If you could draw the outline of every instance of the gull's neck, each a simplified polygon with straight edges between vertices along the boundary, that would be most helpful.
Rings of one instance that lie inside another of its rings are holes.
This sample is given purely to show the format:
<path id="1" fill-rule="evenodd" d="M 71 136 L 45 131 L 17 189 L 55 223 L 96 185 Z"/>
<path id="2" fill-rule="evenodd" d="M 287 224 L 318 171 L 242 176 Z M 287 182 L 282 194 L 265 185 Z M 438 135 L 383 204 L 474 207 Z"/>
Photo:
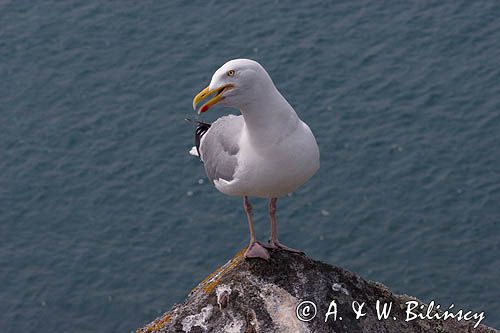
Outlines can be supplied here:
<path id="1" fill-rule="evenodd" d="M 300 121 L 295 111 L 277 89 L 272 84 L 272 87 L 262 88 L 257 91 L 254 98 L 240 108 L 245 121 L 245 128 L 246 134 L 252 144 L 257 146 L 266 145 L 273 143 L 278 143 L 288 136 L 297 126 Z"/>

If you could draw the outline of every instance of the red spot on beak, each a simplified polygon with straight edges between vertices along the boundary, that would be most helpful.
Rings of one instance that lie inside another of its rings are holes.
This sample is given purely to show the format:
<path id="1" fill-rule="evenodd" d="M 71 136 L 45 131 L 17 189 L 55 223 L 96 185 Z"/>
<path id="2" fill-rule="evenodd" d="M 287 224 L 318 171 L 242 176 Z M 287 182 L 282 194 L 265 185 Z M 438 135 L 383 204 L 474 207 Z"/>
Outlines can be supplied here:
<path id="1" fill-rule="evenodd" d="M 209 108 L 207 105 L 205 105 L 200 108 L 200 113 L 206 112 Z"/>

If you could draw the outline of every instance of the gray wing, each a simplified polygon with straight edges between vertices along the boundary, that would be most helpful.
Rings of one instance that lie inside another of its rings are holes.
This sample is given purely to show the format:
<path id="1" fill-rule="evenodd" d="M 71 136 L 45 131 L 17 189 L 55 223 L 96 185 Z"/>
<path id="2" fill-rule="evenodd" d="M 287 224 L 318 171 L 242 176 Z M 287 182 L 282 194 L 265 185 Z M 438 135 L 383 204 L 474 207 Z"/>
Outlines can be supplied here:
<path id="1" fill-rule="evenodd" d="M 203 137 L 200 146 L 200 150 L 201 158 L 204 163 L 206 173 L 211 182 L 217 179 L 223 179 L 227 181 L 233 180 L 234 174 L 238 164 L 236 155 L 239 151 L 238 143 L 244 123 L 243 116 L 228 115 L 220 118 L 214 122 Z"/>

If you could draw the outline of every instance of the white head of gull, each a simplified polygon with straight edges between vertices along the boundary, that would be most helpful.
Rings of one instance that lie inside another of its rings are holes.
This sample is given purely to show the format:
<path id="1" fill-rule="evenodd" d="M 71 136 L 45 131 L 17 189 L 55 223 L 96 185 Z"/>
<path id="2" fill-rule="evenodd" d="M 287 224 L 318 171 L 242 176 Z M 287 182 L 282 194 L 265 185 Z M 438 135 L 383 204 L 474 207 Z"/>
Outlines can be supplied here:
<path id="1" fill-rule="evenodd" d="M 199 156 L 203 162 L 207 176 L 217 189 L 224 194 L 243 197 L 250 231 L 250 244 L 244 255 L 247 258 L 256 258 L 269 259 L 269 250 L 282 250 L 301 253 L 280 243 L 278 239 L 276 212 L 277 199 L 294 191 L 316 173 L 319 168 L 319 151 L 315 138 L 310 129 L 298 116 L 296 112 L 278 90 L 266 70 L 256 61 L 245 59 L 236 59 L 226 63 L 215 72 L 208 87 L 201 91 L 193 100 L 193 108 L 196 109 L 201 100 L 212 97 L 198 109 L 201 114 L 216 104 L 237 108 L 241 111 L 241 116 L 230 115 L 221 117 L 211 124 L 201 123 L 197 126 L 195 137 L 196 146 L 191 150 L 191 154 Z M 256 240 L 253 224 L 252 209 L 248 196 L 268 198 L 271 227 L 270 238 L 268 244 L 262 244 Z"/>

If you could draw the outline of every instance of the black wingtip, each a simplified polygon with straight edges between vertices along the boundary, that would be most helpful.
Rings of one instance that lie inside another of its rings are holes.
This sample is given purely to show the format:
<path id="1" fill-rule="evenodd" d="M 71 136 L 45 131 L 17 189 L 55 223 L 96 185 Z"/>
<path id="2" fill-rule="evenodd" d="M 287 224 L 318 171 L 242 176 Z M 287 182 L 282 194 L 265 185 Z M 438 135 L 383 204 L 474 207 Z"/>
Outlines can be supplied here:
<path id="1" fill-rule="evenodd" d="M 201 139 L 206 132 L 207 132 L 211 125 L 207 123 L 200 122 L 199 121 L 195 131 L 195 144 L 199 157 L 200 155 L 200 160 L 201 158 L 200 150 Z"/>

